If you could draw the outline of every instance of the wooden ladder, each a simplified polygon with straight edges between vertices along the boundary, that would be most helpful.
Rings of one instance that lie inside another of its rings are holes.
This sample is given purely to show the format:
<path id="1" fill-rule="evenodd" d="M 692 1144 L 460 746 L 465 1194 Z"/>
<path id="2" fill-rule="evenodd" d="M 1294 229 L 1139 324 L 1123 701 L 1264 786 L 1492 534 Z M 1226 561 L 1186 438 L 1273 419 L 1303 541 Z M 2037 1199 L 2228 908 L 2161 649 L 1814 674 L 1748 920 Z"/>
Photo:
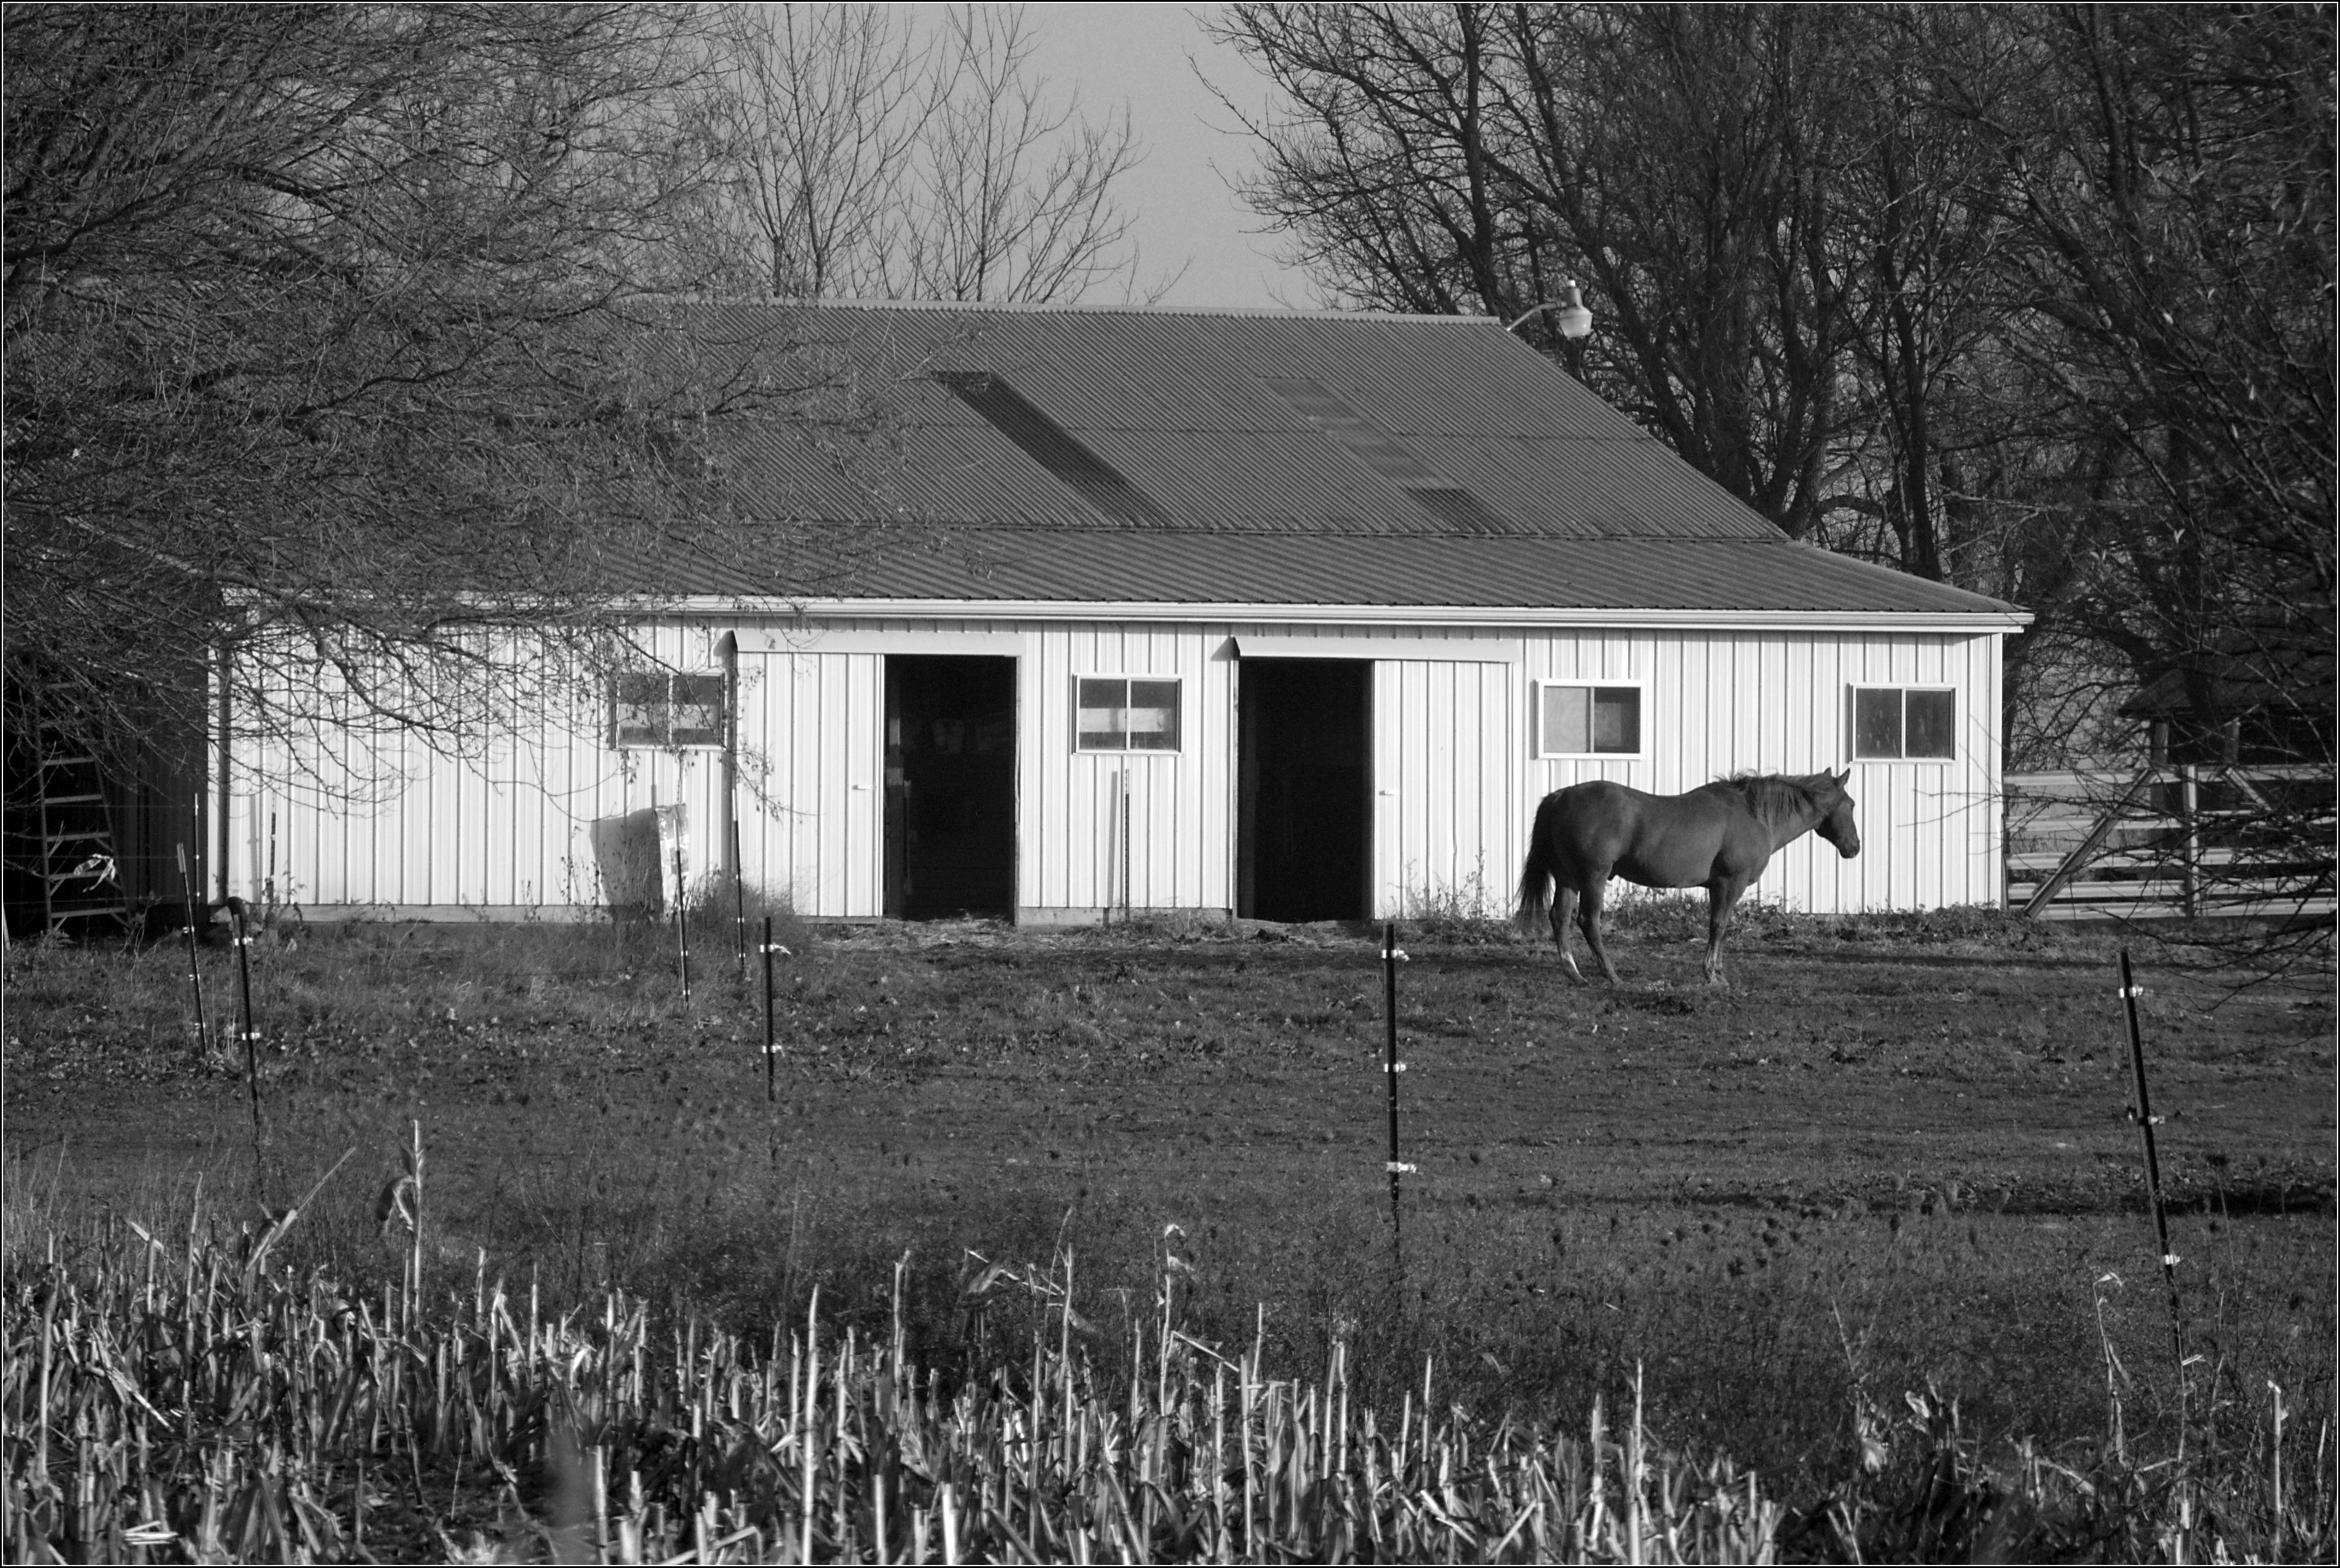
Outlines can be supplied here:
<path id="1" fill-rule="evenodd" d="M 67 742 L 60 754 L 43 747 L 33 780 L 35 835 L 28 859 L 40 884 L 44 931 L 60 935 L 68 923 L 103 919 L 121 922 L 128 912 L 118 873 L 111 815 L 99 760 Z"/>

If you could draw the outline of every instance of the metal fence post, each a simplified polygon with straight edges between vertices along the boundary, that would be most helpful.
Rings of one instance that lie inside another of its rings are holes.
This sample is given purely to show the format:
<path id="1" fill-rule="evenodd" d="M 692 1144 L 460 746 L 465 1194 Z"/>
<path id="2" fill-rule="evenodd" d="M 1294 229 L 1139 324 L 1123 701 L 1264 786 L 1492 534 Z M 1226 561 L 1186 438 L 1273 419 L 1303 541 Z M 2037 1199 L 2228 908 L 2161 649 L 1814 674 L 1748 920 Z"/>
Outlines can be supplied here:
<path id="1" fill-rule="evenodd" d="M 2142 988 L 2135 984 L 2129 952 L 2124 948 L 2120 954 L 2121 996 L 2125 1007 L 2136 1100 L 2129 1112 L 2139 1127 L 2143 1141 L 2149 1193 L 2161 1264 L 2168 1294 L 2173 1351 L 2183 1386 L 2184 1361 L 2181 1307 L 2175 1270 L 2179 1259 L 2171 1247 L 2159 1175 L 2155 1127 L 2159 1119 L 2152 1113 L 2141 1040 L 2137 999 Z"/>
<path id="2" fill-rule="evenodd" d="M 176 845 L 178 865 L 182 880 L 190 967 L 189 977 L 193 991 L 199 1052 L 208 1056 L 209 1040 L 200 970 L 200 933 L 197 922 L 197 907 L 190 873 L 188 858 L 183 843 Z"/>
<path id="3" fill-rule="evenodd" d="M 240 990 L 240 1034 L 244 1048 L 255 1140 L 262 1137 L 262 1117 L 257 1070 L 256 1048 L 259 1032 L 254 1024 L 252 1003 L 249 952 L 251 937 L 243 907 L 238 903 L 231 905 L 233 925 L 233 942 L 237 952 Z"/>
<path id="4" fill-rule="evenodd" d="M 1405 1064 L 1398 1059 L 1397 965 L 1407 961 L 1407 954 L 1396 945 L 1394 922 L 1385 922 L 1382 956 L 1383 961 L 1385 1021 L 1385 1071 L 1388 1148 L 1385 1166 L 1389 1183 L 1391 1208 L 1393 1275 L 1402 1285 L 1403 1277 L 1401 1175 L 1416 1169 L 1401 1161 L 1399 1143 L 1399 1096 L 1398 1075 L 1405 1070 Z"/>
<path id="5" fill-rule="evenodd" d="M 764 1051 L 767 1066 L 768 1104 L 776 1103 L 776 1050 L 774 1040 L 774 996 L 773 959 L 775 952 L 780 951 L 772 941 L 771 918 L 768 913 L 763 920 L 762 962 L 764 1016 Z"/>

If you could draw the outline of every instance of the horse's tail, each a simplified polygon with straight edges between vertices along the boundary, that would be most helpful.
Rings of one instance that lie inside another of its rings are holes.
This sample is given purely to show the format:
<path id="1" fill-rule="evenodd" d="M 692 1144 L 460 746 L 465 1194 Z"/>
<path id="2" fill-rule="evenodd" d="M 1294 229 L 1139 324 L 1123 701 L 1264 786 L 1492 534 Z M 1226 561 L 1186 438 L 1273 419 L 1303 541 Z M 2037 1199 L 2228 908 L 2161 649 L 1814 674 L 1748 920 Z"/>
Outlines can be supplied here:
<path id="1" fill-rule="evenodd" d="M 1553 873 L 1551 841 L 1552 796 L 1541 803 L 1530 834 L 1530 843 L 1518 887 L 1514 920 L 1522 929 L 1532 932 L 1548 917 Z"/>

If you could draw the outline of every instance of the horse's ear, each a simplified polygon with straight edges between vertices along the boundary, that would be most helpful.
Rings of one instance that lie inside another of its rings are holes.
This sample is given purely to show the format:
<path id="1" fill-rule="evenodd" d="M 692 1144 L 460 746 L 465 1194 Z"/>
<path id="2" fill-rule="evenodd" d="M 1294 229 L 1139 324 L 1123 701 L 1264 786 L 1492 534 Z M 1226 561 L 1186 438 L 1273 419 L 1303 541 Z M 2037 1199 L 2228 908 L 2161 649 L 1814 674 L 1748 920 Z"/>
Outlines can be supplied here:
<path id="1" fill-rule="evenodd" d="M 1834 776 L 1834 781 L 1840 789 L 1848 784 L 1851 774 L 1851 771 L 1848 765 L 1840 774 Z"/>

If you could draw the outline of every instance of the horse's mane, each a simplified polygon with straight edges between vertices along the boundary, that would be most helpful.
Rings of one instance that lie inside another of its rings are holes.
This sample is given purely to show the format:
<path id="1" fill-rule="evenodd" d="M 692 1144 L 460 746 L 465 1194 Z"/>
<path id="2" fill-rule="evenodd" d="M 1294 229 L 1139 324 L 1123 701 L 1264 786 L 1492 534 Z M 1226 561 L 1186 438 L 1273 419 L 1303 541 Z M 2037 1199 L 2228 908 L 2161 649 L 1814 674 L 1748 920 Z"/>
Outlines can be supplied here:
<path id="1" fill-rule="evenodd" d="M 1768 825 L 1820 803 L 1815 782 L 1821 774 L 1796 776 L 1740 772 L 1715 781 L 1716 785 L 1738 793 L 1750 813 Z"/>

